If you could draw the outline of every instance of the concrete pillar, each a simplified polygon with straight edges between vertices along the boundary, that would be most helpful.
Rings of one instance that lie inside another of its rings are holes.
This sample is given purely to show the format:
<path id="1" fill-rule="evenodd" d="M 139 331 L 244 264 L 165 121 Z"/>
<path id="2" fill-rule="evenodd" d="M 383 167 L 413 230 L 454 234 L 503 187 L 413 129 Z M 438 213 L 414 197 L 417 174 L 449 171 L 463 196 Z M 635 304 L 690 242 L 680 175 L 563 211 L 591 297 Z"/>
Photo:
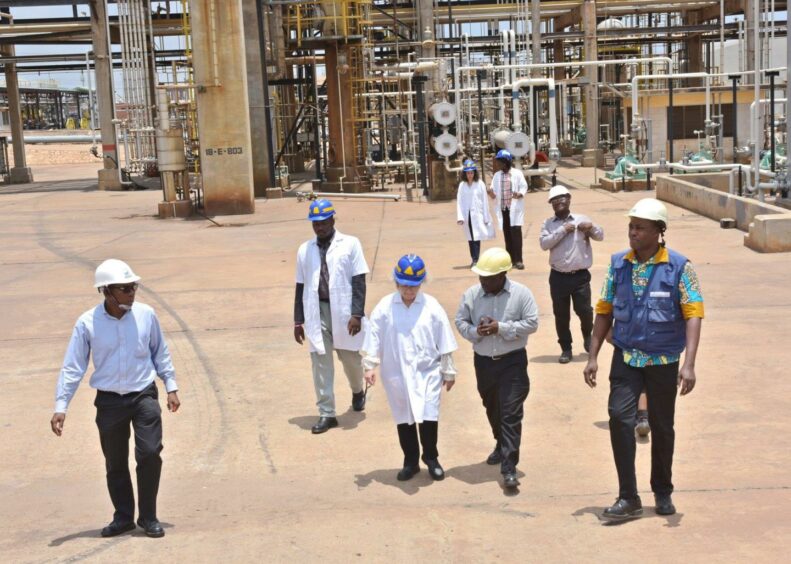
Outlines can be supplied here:
<path id="1" fill-rule="evenodd" d="M 587 66 L 584 73 L 587 83 L 583 92 L 585 104 L 585 126 L 587 131 L 586 146 L 586 153 L 583 164 L 587 166 L 592 166 L 591 159 L 596 163 L 600 161 L 598 144 L 599 132 L 599 113 L 597 93 L 598 68 L 594 66 Z M 584 56 L 586 61 L 593 61 L 598 59 L 598 53 L 596 19 L 596 0 L 585 0 L 582 6 L 582 12 L 584 35 Z"/>
<path id="2" fill-rule="evenodd" d="M 194 75 L 197 86 L 197 101 L 202 177 L 205 210 L 208 215 L 230 215 L 254 212 L 254 180 L 249 111 L 238 111 L 239 108 L 249 109 L 248 86 L 242 0 L 189 0 L 192 29 Z"/>
<path id="3" fill-rule="evenodd" d="M 254 191 L 255 197 L 265 197 L 267 188 L 273 187 L 273 181 L 270 177 L 268 165 L 269 160 L 266 134 L 272 129 L 267 127 L 264 100 L 262 69 L 260 51 L 258 22 L 256 0 L 243 0 L 242 5 L 243 10 L 245 53 L 247 70 L 249 115 L 251 140 Z M 271 67 L 272 58 L 267 57 Z"/>
<path id="4" fill-rule="evenodd" d="M 114 115 L 112 73 L 112 62 L 109 51 L 109 40 L 106 19 L 107 0 L 92 0 L 90 4 L 91 12 L 91 32 L 94 56 L 96 83 L 96 90 L 101 133 L 103 161 L 103 169 L 99 171 L 98 176 L 99 182 L 98 186 L 100 190 L 120 190 L 122 186 L 119 178 L 117 145 L 115 128 L 112 122 Z"/>
<path id="5" fill-rule="evenodd" d="M 10 183 L 26 183 L 33 182 L 32 170 L 26 166 L 26 160 L 20 102 L 17 73 L 15 64 L 6 63 L 4 66 L 6 81 L 7 97 L 8 101 L 14 163 L 14 167 L 10 168 Z M 3 56 L 11 57 L 15 56 L 15 48 L 11 45 L 2 45 L 0 51 Z"/>

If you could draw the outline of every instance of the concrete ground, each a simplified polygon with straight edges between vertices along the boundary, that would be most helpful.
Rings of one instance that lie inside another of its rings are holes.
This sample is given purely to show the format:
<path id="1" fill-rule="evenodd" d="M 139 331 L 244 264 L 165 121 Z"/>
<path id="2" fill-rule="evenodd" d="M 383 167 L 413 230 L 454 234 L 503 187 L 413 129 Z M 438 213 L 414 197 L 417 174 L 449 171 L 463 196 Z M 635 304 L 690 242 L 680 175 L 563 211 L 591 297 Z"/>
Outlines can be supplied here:
<path id="1" fill-rule="evenodd" d="M 0 553 L 4 562 L 108 561 L 235 562 L 262 561 L 513 561 L 770 562 L 782 560 L 791 532 L 791 440 L 791 380 L 787 376 L 791 261 L 788 255 L 759 255 L 742 246 L 742 233 L 672 206 L 668 243 L 691 258 L 701 277 L 707 312 L 697 366 L 698 386 L 677 404 L 675 473 L 677 516 L 655 516 L 649 485 L 650 443 L 638 444 L 639 483 L 646 509 L 644 518 L 610 527 L 600 519 L 601 510 L 616 498 L 617 484 L 607 432 L 607 349 L 600 356 L 605 368 L 596 391 L 588 389 L 581 376 L 586 357 L 577 343 L 573 363 L 560 366 L 547 283 L 547 258 L 536 242 L 542 220 L 551 213 L 543 191 L 526 196 L 525 270 L 511 275 L 532 288 L 541 310 L 540 327 L 528 344 L 531 390 L 525 409 L 520 491 L 508 496 L 499 485 L 498 468 L 484 464 L 493 443 L 476 389 L 470 344 L 460 340 L 458 385 L 443 398 L 439 448 L 447 479 L 433 484 L 425 471 L 406 484 L 395 480 L 402 457 L 381 385 L 372 389 L 365 413 L 349 412 L 350 392 L 341 373 L 336 386 L 341 427 L 316 437 L 308 431 L 316 418 L 308 352 L 292 339 L 293 276 L 296 247 L 311 235 L 305 204 L 292 199 L 258 201 L 255 215 L 181 221 L 156 219 L 157 191 L 99 192 L 89 188 L 94 182 L 67 181 L 0 188 L 0 327 L 1 401 L 0 432 Z M 56 379 L 74 320 L 100 299 L 91 287 L 94 267 L 108 256 L 127 260 L 143 279 L 138 298 L 158 310 L 177 370 L 182 408 L 177 414 L 163 413 L 166 446 L 158 512 L 168 534 L 157 541 L 137 532 L 108 540 L 97 535 L 112 515 L 87 377 L 70 406 L 63 438 L 54 437 L 49 428 Z M 424 290 L 438 298 L 452 317 L 462 291 L 473 283 L 466 242 L 455 222 L 455 203 L 357 202 L 336 199 L 338 229 L 360 237 L 371 269 L 367 310 L 393 288 L 389 271 L 403 252 L 417 252 L 425 258 L 432 280 Z M 594 294 L 599 290 L 608 255 L 626 246 L 626 211 L 643 193 L 612 194 L 580 188 L 592 181 L 590 169 L 563 169 L 561 178 L 573 189 L 572 209 L 587 213 L 605 228 L 605 242 L 595 243 Z"/>

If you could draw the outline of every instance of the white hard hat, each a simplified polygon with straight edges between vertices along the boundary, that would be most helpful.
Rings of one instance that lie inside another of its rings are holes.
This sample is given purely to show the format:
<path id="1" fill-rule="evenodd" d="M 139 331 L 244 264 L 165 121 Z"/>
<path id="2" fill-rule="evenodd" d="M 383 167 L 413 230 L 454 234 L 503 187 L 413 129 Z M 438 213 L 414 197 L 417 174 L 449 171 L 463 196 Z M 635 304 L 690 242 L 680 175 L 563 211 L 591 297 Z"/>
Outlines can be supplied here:
<path id="1" fill-rule="evenodd" d="M 627 215 L 629 217 L 640 218 L 655 221 L 662 221 L 666 227 L 668 224 L 668 214 L 666 206 L 661 202 L 653 198 L 644 198 L 636 203 Z"/>
<path id="2" fill-rule="evenodd" d="M 556 185 L 551 188 L 549 192 L 548 199 L 547 201 L 550 202 L 554 198 L 560 196 L 567 195 L 571 195 L 568 189 L 564 186 L 560 185 Z"/>
<path id="3" fill-rule="evenodd" d="M 95 288 L 100 288 L 108 285 L 117 284 L 126 284 L 139 281 L 140 277 L 136 275 L 126 263 L 120 260 L 114 259 L 108 259 L 99 265 L 95 272 Z"/>
<path id="4" fill-rule="evenodd" d="M 495 247 L 487 250 L 481 255 L 476 265 L 471 268 L 472 271 L 481 276 L 492 276 L 509 271 L 512 267 L 512 263 L 510 255 L 505 249 Z"/>

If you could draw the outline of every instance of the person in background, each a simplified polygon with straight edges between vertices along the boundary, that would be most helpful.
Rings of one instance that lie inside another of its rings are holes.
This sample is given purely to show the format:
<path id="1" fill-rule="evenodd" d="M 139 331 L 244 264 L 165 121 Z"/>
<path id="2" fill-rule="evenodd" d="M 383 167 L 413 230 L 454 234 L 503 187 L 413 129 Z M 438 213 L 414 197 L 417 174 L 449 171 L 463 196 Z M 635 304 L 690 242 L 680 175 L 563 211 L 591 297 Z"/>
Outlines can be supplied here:
<path id="1" fill-rule="evenodd" d="M 513 267 L 519 270 L 524 269 L 522 249 L 522 228 L 525 213 L 524 204 L 524 197 L 527 192 L 527 184 L 523 173 L 513 166 L 513 158 L 510 152 L 504 149 L 495 154 L 494 167 L 495 171 L 489 191 L 489 196 L 496 201 L 497 218 L 504 235 L 506 250 L 510 256 Z"/>
<path id="2" fill-rule="evenodd" d="M 542 250 L 550 251 L 549 262 L 551 267 L 549 282 L 557 335 L 561 350 L 559 362 L 564 365 L 572 360 L 572 335 L 570 329 L 570 303 L 580 321 L 584 350 L 588 351 L 590 347 L 590 337 L 593 327 L 593 310 L 591 305 L 590 268 L 593 260 L 590 240 L 602 241 L 604 236 L 602 228 L 594 224 L 587 216 L 577 213 L 572 214 L 570 209 L 571 195 L 566 187 L 558 185 L 551 188 L 547 199 L 555 214 L 544 221 L 539 237 Z"/>
<path id="3" fill-rule="evenodd" d="M 477 262 L 480 255 L 481 241 L 494 238 L 493 224 L 486 195 L 486 186 L 480 179 L 476 164 L 468 158 L 463 164 L 462 178 L 457 190 L 457 224 L 463 227 L 468 243 L 473 267 Z"/>

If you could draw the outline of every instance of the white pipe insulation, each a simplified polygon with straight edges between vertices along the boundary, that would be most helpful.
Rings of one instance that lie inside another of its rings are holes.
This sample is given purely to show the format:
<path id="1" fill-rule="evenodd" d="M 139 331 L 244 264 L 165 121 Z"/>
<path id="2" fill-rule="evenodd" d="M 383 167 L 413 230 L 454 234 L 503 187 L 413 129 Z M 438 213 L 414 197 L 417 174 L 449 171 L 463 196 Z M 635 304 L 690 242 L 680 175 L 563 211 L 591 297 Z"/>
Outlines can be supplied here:
<path id="1" fill-rule="evenodd" d="M 514 131 L 521 131 L 521 125 L 519 99 L 521 88 L 525 86 L 547 85 L 549 93 L 549 99 L 548 103 L 549 109 L 550 147 L 548 156 L 551 162 L 559 160 L 559 151 L 557 145 L 557 128 L 555 96 L 556 96 L 555 83 L 554 79 L 550 78 L 524 78 L 514 82 L 512 88 L 513 114 L 513 127 Z"/>

